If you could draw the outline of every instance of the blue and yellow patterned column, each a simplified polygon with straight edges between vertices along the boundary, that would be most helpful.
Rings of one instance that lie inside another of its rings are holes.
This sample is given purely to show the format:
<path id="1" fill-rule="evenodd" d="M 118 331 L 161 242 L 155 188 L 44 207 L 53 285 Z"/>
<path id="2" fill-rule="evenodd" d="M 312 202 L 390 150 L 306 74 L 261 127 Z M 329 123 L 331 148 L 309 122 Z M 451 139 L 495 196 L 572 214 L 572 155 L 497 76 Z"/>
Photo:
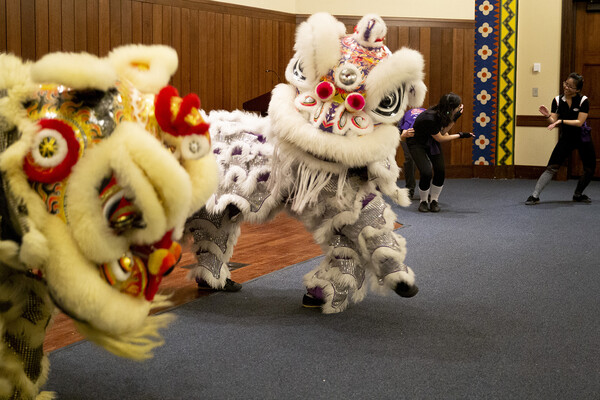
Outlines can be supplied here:
<path id="1" fill-rule="evenodd" d="M 473 127 L 476 138 L 473 149 L 473 163 L 477 165 L 513 165 L 514 161 L 516 55 L 517 13 L 517 0 L 476 0 L 475 21 L 476 25 L 475 40 L 475 64 L 473 112 Z"/>

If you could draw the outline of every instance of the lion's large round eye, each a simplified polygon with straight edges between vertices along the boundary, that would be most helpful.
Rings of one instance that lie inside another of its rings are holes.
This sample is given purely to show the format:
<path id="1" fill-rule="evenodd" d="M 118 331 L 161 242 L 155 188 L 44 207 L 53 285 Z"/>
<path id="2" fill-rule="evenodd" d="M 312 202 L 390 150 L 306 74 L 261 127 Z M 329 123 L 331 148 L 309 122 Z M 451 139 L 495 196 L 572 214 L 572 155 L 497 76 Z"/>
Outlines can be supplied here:
<path id="1" fill-rule="evenodd" d="M 71 127 L 65 123 L 59 120 L 44 119 L 39 121 L 38 124 L 41 128 L 34 138 L 30 151 L 25 158 L 23 167 L 30 180 L 45 183 L 50 183 L 62 180 L 70 174 L 71 169 L 78 159 L 79 144 Z"/>
<path id="2" fill-rule="evenodd" d="M 304 74 L 302 66 L 300 59 L 297 59 L 295 63 L 294 64 L 292 71 L 294 76 L 300 81 L 304 81 L 306 80 L 306 76 Z"/>
<path id="3" fill-rule="evenodd" d="M 381 116 L 386 117 L 392 117 L 398 114 L 402 101 L 402 89 L 400 88 L 396 91 L 387 93 L 373 112 Z"/>

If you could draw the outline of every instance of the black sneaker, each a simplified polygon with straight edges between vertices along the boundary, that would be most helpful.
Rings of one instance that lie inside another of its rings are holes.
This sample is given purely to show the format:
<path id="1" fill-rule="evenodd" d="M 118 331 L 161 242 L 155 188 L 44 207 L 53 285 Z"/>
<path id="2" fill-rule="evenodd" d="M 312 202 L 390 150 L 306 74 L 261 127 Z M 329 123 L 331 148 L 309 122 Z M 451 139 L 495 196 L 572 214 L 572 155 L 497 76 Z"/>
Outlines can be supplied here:
<path id="1" fill-rule="evenodd" d="M 419 212 L 429 212 L 429 207 L 426 201 L 421 201 L 419 206 L 418 209 Z"/>
<path id="2" fill-rule="evenodd" d="M 429 206 L 429 211 L 432 212 L 439 212 L 440 210 L 440 208 L 438 203 L 436 200 L 432 200 Z"/>
<path id="3" fill-rule="evenodd" d="M 409 191 L 408 195 L 411 200 L 413 199 L 414 195 L 414 189 L 409 189 Z"/>
<path id="4" fill-rule="evenodd" d="M 417 286 L 413 284 L 414 285 L 409 285 L 405 282 L 403 281 L 399 283 L 398 283 L 395 289 L 394 290 L 398 295 L 402 297 L 409 298 L 415 296 L 418 292 L 419 290 Z"/>
<path id="5" fill-rule="evenodd" d="M 539 203 L 540 201 L 541 200 L 537 197 L 535 197 L 532 195 L 530 196 L 529 196 L 525 203 L 527 205 L 534 205 Z"/>
<path id="6" fill-rule="evenodd" d="M 320 308 L 324 303 L 323 299 L 320 299 L 312 296 L 306 293 L 303 297 L 302 302 L 302 306 L 306 308 Z"/>
<path id="7" fill-rule="evenodd" d="M 574 202 L 580 202 L 587 203 L 591 203 L 591 198 L 584 194 L 574 194 L 573 199 Z"/>
<path id="8" fill-rule="evenodd" d="M 227 278 L 224 287 L 220 289 L 212 288 L 214 287 L 209 286 L 207 282 L 199 278 L 196 278 L 197 285 L 199 290 L 210 290 L 214 291 L 235 292 L 239 292 L 242 288 L 242 284 L 236 282 L 231 280 L 232 279 Z"/>

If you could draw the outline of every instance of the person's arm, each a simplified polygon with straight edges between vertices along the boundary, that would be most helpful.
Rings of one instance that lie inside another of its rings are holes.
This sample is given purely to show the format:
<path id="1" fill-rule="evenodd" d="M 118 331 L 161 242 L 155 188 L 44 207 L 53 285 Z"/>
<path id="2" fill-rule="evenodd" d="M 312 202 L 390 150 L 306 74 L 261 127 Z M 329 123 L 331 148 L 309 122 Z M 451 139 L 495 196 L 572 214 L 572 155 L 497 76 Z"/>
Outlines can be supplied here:
<path id="1" fill-rule="evenodd" d="M 551 130 L 558 125 L 561 124 L 572 126 L 581 127 L 585 122 L 587 118 L 588 114 L 588 113 L 579 112 L 576 120 L 566 120 L 558 119 L 547 127 L 549 128 L 547 129 Z"/>
<path id="2" fill-rule="evenodd" d="M 540 113 L 545 117 L 546 117 L 548 121 L 552 124 L 558 121 L 558 114 L 556 113 L 551 113 L 545 105 L 543 105 L 539 107 L 539 109 Z"/>
<path id="3" fill-rule="evenodd" d="M 452 134 L 439 132 L 435 135 L 431 135 L 437 142 L 441 143 L 461 138 L 473 138 L 475 137 L 473 133 L 467 132 L 460 132 L 456 134 Z"/>
<path id="4" fill-rule="evenodd" d="M 414 137 L 414 129 L 412 128 L 410 128 L 406 130 L 402 130 L 401 133 L 400 138 L 401 136 L 401 140 L 404 139 L 411 137 Z"/>

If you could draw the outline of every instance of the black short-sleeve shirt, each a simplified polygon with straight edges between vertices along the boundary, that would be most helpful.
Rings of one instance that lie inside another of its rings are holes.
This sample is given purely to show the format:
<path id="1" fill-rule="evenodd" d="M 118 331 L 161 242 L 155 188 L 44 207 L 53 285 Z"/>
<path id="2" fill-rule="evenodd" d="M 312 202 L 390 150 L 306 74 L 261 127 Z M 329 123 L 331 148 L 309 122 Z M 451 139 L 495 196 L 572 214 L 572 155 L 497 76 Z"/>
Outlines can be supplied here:
<path id="1" fill-rule="evenodd" d="M 582 94 L 577 94 L 572 99 L 570 108 L 563 95 L 558 97 L 559 99 L 558 105 L 555 97 L 552 102 L 551 112 L 558 114 L 558 119 L 563 120 L 577 120 L 579 112 L 589 113 L 589 102 L 587 98 L 582 102 Z M 581 128 L 576 126 L 560 124 L 561 134 L 576 135 L 577 138 L 581 133 Z"/>
<path id="2" fill-rule="evenodd" d="M 416 119 L 413 127 L 414 131 L 414 137 L 407 139 L 407 143 L 417 143 L 424 146 L 429 146 L 434 139 L 432 137 L 441 131 L 442 127 L 436 111 L 429 109 L 420 114 Z"/>

